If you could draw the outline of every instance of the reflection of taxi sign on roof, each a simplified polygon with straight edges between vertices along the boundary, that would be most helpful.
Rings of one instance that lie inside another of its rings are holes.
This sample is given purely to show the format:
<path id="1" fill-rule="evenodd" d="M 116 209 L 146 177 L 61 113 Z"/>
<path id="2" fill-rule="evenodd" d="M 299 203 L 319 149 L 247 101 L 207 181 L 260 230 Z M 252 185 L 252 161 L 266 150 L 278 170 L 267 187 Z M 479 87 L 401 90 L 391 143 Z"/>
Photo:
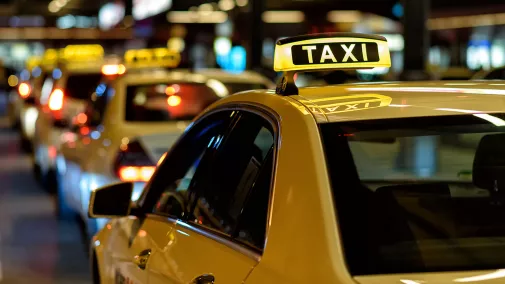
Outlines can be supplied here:
<path id="1" fill-rule="evenodd" d="M 161 67 L 172 68 L 176 67 L 179 65 L 181 58 L 179 53 L 169 49 L 165 48 L 155 48 L 153 49 L 149 49 L 129 50 L 125 53 L 124 58 L 125 65 L 129 68 Z"/>
<path id="2" fill-rule="evenodd" d="M 90 60 L 102 59 L 104 55 L 104 48 L 100 45 L 69 45 L 64 48 L 60 50 L 59 57 L 66 60 L 73 61 L 85 61 Z"/>
<path id="3" fill-rule="evenodd" d="M 295 72 L 302 72 L 345 69 L 369 69 L 377 67 L 390 67 L 391 63 L 389 51 L 386 38 L 381 36 L 351 33 L 330 33 L 326 34 L 318 34 L 301 36 L 286 38 L 278 41 L 275 48 L 274 59 L 274 70 L 286 72 L 277 89 L 277 93 L 286 95 L 291 94 L 296 94 L 297 90 L 294 84 L 293 76 Z"/>
<path id="4" fill-rule="evenodd" d="M 376 108 L 380 107 L 389 106 L 392 100 L 392 97 L 376 94 L 360 94 L 358 95 L 342 96 L 326 98 L 316 99 L 311 100 L 306 102 L 312 112 L 316 113 L 320 113 L 326 115 L 366 109 Z"/>

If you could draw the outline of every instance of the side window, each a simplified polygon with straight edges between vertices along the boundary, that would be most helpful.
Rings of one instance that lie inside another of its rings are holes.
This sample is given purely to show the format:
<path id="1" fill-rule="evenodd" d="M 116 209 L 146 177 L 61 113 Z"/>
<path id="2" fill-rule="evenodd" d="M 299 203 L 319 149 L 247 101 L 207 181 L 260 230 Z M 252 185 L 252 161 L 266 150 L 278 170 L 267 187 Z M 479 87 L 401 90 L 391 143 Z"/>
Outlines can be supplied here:
<path id="1" fill-rule="evenodd" d="M 271 124 L 260 116 L 252 113 L 241 112 L 233 124 L 233 128 L 228 133 L 218 133 L 207 138 L 207 146 L 196 154 L 185 174 L 177 183 L 167 188 L 157 206 L 158 212 L 172 213 L 187 221 L 220 233 L 260 250 L 263 249 L 264 244 L 271 184 L 274 149 L 274 136 Z"/>
<path id="2" fill-rule="evenodd" d="M 190 189 L 195 198 L 192 210 L 189 215 L 190 221 L 237 239 L 261 250 L 264 243 L 272 173 L 272 165 L 274 142 L 273 130 L 269 122 L 255 114 L 244 112 L 229 135 L 225 139 L 215 142 L 216 146 L 214 150 L 206 153 L 201 166 L 196 174 L 199 182 Z"/>
<path id="3" fill-rule="evenodd" d="M 224 111 L 210 115 L 197 123 L 187 132 L 168 154 L 159 168 L 156 175 L 152 178 L 144 195 L 143 207 L 148 208 L 152 213 L 180 219 L 186 219 L 188 212 L 190 212 L 190 204 L 188 200 L 189 190 L 190 186 L 194 181 L 195 174 L 204 154 L 211 146 L 213 141 L 223 138 L 233 123 L 239 116 L 237 112 L 231 111 Z"/>

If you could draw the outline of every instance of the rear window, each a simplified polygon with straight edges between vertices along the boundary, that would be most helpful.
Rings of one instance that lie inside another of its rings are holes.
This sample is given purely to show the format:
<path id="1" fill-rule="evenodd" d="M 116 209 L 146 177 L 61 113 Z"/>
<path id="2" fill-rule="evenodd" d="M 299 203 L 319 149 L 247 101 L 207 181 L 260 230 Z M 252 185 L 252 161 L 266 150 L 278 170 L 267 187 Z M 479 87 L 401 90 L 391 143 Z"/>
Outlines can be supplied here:
<path id="1" fill-rule="evenodd" d="M 505 114 L 480 114 L 466 115 L 409 118 L 322 124 L 320 128 L 326 155 L 345 256 L 351 274 L 357 275 L 498 269 L 505 267 L 505 161 Z"/>
<path id="2" fill-rule="evenodd" d="M 127 97 L 125 117 L 125 121 L 140 122 L 191 120 L 208 106 L 219 99 L 219 98 L 213 90 L 204 84 L 192 83 L 180 83 L 176 84 L 152 84 L 127 86 Z"/>
<path id="3" fill-rule="evenodd" d="M 73 74 L 68 77 L 65 90 L 65 96 L 77 99 L 88 100 L 98 84 L 101 79 L 101 74 Z"/>

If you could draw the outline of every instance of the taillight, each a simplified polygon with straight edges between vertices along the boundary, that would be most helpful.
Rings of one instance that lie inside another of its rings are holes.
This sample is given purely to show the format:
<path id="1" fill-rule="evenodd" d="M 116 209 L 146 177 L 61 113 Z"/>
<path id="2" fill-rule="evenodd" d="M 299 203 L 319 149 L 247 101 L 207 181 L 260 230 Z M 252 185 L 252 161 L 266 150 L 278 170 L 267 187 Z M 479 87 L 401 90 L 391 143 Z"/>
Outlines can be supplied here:
<path id="1" fill-rule="evenodd" d="M 156 163 L 152 162 L 140 143 L 137 141 L 132 141 L 127 144 L 123 144 L 116 157 L 113 170 L 122 181 L 132 181 L 147 182 L 153 174 L 156 168 Z"/>
<path id="2" fill-rule="evenodd" d="M 63 91 L 60 89 L 54 89 L 49 98 L 48 105 L 50 110 L 54 111 L 58 111 L 62 109 L 63 105 L 64 95 Z"/>
<path id="3" fill-rule="evenodd" d="M 156 168 L 155 166 L 148 166 L 140 167 L 130 166 L 120 167 L 118 174 L 119 172 L 119 178 L 123 181 L 140 181 L 145 182 L 149 181 L 149 180 L 153 174 Z"/>
<path id="4" fill-rule="evenodd" d="M 21 98 L 25 99 L 29 96 L 31 92 L 31 88 L 29 84 L 22 82 L 18 87 L 18 92 L 21 97 Z"/>

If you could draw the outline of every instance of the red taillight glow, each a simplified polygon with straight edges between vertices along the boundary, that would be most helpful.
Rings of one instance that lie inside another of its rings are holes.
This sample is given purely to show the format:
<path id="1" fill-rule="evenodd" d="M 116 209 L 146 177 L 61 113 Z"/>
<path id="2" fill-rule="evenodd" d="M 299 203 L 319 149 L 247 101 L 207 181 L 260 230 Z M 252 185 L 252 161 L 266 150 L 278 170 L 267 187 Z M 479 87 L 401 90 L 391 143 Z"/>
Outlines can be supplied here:
<path id="1" fill-rule="evenodd" d="M 133 182 L 137 181 L 142 182 L 148 182 L 152 175 L 153 175 L 156 168 L 153 166 L 145 166 L 141 167 L 129 166 L 124 166 L 126 167 L 121 167 L 119 170 L 119 176 L 122 181 L 128 181 Z"/>
<path id="2" fill-rule="evenodd" d="M 79 113 L 76 118 L 77 123 L 80 124 L 85 124 L 87 121 L 87 115 L 84 113 Z"/>
<path id="3" fill-rule="evenodd" d="M 21 83 L 18 88 L 19 95 L 24 99 L 28 97 L 29 96 L 31 92 L 31 88 L 29 84 L 25 83 Z"/>
<path id="4" fill-rule="evenodd" d="M 167 98 L 167 102 L 169 106 L 174 107 L 180 105 L 181 101 L 181 97 L 176 95 L 172 95 Z"/>
<path id="5" fill-rule="evenodd" d="M 54 111 L 58 111 L 62 109 L 63 105 L 64 94 L 62 90 L 60 89 L 56 89 L 50 94 L 48 105 L 50 110 Z"/>

